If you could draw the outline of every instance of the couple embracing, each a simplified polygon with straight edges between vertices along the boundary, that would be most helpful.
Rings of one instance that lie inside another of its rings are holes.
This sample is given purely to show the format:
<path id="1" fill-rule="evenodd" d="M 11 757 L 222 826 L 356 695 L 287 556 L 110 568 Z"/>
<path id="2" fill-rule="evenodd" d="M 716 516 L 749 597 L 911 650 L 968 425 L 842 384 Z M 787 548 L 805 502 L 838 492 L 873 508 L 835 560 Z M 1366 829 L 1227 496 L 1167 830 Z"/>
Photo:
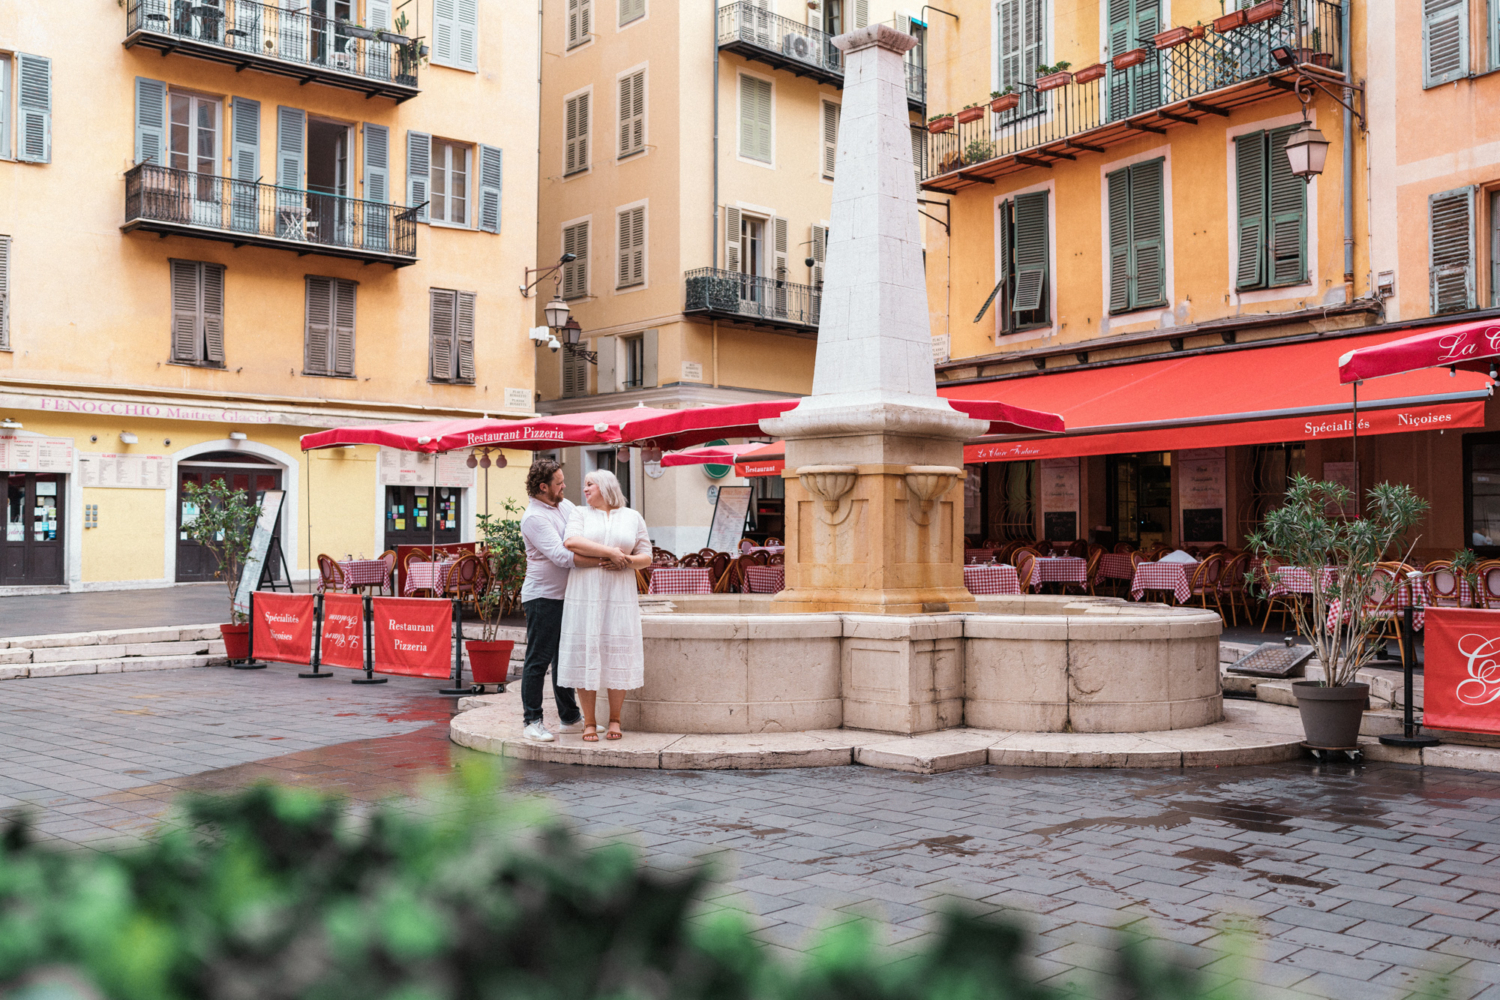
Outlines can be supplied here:
<path id="1" fill-rule="evenodd" d="M 596 698 L 601 687 L 607 691 L 609 713 L 606 740 L 621 739 L 620 714 L 626 691 L 643 686 L 643 649 L 635 570 L 651 564 L 651 544 L 643 518 L 627 506 L 616 475 L 603 469 L 586 474 L 584 482 L 585 505 L 580 507 L 564 498 L 565 476 L 558 462 L 542 458 L 532 464 L 527 478 L 528 506 L 520 521 L 527 554 L 527 571 L 520 598 L 527 618 L 527 645 L 522 681 L 525 739 L 550 743 L 556 738 L 543 722 L 544 681 L 549 664 L 554 664 L 553 686 L 561 733 L 581 732 L 583 741 L 598 741 Z M 583 691 L 575 700 L 574 689 Z"/>

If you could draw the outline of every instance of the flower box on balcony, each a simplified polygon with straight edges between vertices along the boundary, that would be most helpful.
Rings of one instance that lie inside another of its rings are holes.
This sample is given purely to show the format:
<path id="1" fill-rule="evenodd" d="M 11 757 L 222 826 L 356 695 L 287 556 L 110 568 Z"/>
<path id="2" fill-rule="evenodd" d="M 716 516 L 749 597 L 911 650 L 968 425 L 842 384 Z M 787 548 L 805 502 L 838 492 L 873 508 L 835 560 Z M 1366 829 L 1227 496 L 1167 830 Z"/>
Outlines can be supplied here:
<path id="1" fill-rule="evenodd" d="M 1212 24 L 1215 31 L 1220 34 L 1224 34 L 1243 26 L 1246 24 L 1246 10 L 1236 10 L 1213 20 Z"/>
<path id="2" fill-rule="evenodd" d="M 1070 71 L 1060 71 L 1042 76 L 1036 79 L 1035 87 L 1040 92 L 1049 91 L 1068 84 L 1072 82 L 1073 76 Z"/>
<path id="3" fill-rule="evenodd" d="M 1331 68 L 1333 58 L 1332 53 L 1319 51 L 1312 48 L 1305 47 L 1293 49 L 1298 62 L 1316 65 L 1325 68 Z"/>
<path id="4" fill-rule="evenodd" d="M 946 115 L 933 119 L 928 124 L 928 131 L 932 134 L 942 133 L 950 130 L 954 127 L 955 121 L 954 116 L 950 115 Z"/>
<path id="5" fill-rule="evenodd" d="M 1007 112 L 1012 110 L 1019 106 L 1020 95 L 1015 93 L 1005 94 L 993 99 L 990 103 L 990 108 L 992 112 L 998 114 Z"/>
<path id="6" fill-rule="evenodd" d="M 1120 71 L 1142 64 L 1145 60 L 1147 54 L 1145 48 L 1135 48 L 1113 57 L 1112 64 L 1115 70 Z"/>
<path id="7" fill-rule="evenodd" d="M 984 106 L 966 108 L 960 111 L 957 115 L 957 122 L 960 124 L 966 124 L 977 120 L 983 116 Z"/>
<path id="8" fill-rule="evenodd" d="M 1282 15 L 1286 0 L 1264 0 L 1246 11 L 1246 20 L 1248 24 L 1253 24 L 1271 20 Z"/>
<path id="9" fill-rule="evenodd" d="M 375 37 L 375 31 L 365 27 L 348 23 L 339 23 L 337 27 L 338 32 L 341 36 L 352 37 L 367 40 L 373 40 Z"/>
<path id="10" fill-rule="evenodd" d="M 1161 50 L 1171 48 L 1190 40 L 1192 28 L 1184 26 L 1177 26 L 1156 34 L 1153 38 L 1153 43 L 1156 49 Z"/>
<path id="11" fill-rule="evenodd" d="M 1105 77 L 1107 69 L 1104 64 L 1098 63 L 1079 70 L 1074 73 L 1074 83 L 1079 84 L 1087 83 Z"/>

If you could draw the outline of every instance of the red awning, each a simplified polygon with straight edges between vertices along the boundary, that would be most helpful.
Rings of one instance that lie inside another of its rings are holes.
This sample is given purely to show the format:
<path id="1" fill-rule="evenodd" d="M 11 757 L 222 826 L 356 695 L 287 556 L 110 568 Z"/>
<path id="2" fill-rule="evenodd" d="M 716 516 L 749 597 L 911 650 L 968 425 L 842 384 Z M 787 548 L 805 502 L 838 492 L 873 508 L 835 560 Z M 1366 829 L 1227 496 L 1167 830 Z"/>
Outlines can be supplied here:
<path id="1" fill-rule="evenodd" d="M 1003 461 L 1267 443 L 1351 436 L 1352 393 L 1338 381 L 1338 359 L 1347 351 L 1394 341 L 1396 334 L 1368 335 L 1211 353 L 944 388 L 939 391 L 946 397 L 1001 399 L 1016 406 L 1060 411 L 1068 429 L 1064 434 L 1044 437 L 1016 437 L 965 446 L 966 462 Z M 1483 426 L 1488 379 L 1476 374 L 1428 370 L 1398 375 L 1367 385 L 1360 395 L 1360 434 Z"/>
<path id="2" fill-rule="evenodd" d="M 732 445 L 715 445 L 692 448 L 682 451 L 667 453 L 662 458 L 661 463 L 662 467 L 673 467 L 693 465 L 723 465 L 734 464 L 742 454 L 766 447 L 762 442 Z"/>
<path id="3" fill-rule="evenodd" d="M 1340 380 L 1345 383 L 1436 367 L 1453 367 L 1488 373 L 1495 370 L 1500 359 L 1500 322 L 1488 320 L 1445 326 L 1380 344 L 1351 350 L 1339 359 Z"/>
<path id="4" fill-rule="evenodd" d="M 675 450 L 723 438 L 759 437 L 764 434 L 760 427 L 760 420 L 774 418 L 799 405 L 799 398 L 785 398 L 718 406 L 694 407 L 666 410 L 642 408 L 624 413 L 630 414 L 621 425 L 622 440 L 639 445 L 649 441 L 653 447 Z"/>
<path id="5" fill-rule="evenodd" d="M 411 451 L 442 452 L 474 447 L 502 447 L 535 451 L 575 445 L 620 443 L 622 439 L 621 428 L 630 421 L 679 412 L 647 407 L 634 407 L 615 410 L 549 415 L 520 420 L 486 418 L 345 427 L 304 435 L 301 439 L 302 451 L 353 444 L 374 444 Z"/>
<path id="6" fill-rule="evenodd" d="M 735 473 L 739 476 L 749 478 L 778 475 L 784 470 L 785 441 L 777 441 L 772 443 L 758 446 L 755 450 L 746 452 L 740 455 L 735 464 Z"/>

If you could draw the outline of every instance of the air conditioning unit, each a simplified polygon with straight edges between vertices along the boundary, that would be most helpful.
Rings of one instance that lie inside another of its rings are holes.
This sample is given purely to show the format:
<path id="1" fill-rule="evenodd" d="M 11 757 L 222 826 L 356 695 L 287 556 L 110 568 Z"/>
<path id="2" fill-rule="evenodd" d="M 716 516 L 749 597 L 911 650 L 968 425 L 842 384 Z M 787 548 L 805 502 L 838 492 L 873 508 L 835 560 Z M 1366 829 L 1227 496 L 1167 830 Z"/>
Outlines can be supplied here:
<path id="1" fill-rule="evenodd" d="M 805 35 L 794 33 L 788 33 L 784 39 L 782 50 L 784 54 L 805 62 L 814 62 L 816 48 L 812 40 Z"/>

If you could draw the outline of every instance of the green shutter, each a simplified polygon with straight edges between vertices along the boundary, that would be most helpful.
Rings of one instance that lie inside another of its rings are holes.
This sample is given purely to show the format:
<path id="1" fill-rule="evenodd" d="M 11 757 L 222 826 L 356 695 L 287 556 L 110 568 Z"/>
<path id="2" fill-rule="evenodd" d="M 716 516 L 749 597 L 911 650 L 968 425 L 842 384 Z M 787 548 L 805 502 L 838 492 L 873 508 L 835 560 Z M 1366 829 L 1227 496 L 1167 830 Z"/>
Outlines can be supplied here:
<path id="1" fill-rule="evenodd" d="M 1292 173 L 1285 148 L 1288 138 L 1302 126 L 1293 125 L 1271 131 L 1267 137 L 1269 219 L 1268 233 L 1269 257 L 1266 267 L 1269 284 L 1279 286 L 1299 284 L 1306 280 L 1306 182 Z"/>
<path id="2" fill-rule="evenodd" d="M 1133 87 L 1131 113 L 1136 114 L 1162 104 L 1160 68 L 1155 52 L 1151 51 L 1147 60 L 1137 69 Z M 1132 25 L 1133 41 L 1132 47 L 1150 46 L 1154 37 L 1163 29 L 1160 0 L 1135 0 Z"/>
<path id="3" fill-rule="evenodd" d="M 1163 160 L 1158 159 L 1130 166 L 1130 228 L 1132 309 L 1165 304 L 1165 242 Z"/>
<path id="4" fill-rule="evenodd" d="M 1130 239 L 1129 168 L 1110 173 L 1107 178 L 1109 205 L 1109 272 L 1110 276 L 1109 305 L 1111 313 L 1125 312 L 1131 307 L 1130 284 Z"/>
<path id="5" fill-rule="evenodd" d="M 136 77 L 135 139 L 135 164 L 150 162 L 153 166 L 167 167 L 166 150 L 167 121 L 166 102 L 166 84 L 161 81 Z"/>
<path id="6" fill-rule="evenodd" d="M 1131 35 L 1133 6 L 1130 0 L 1108 0 L 1107 12 L 1108 18 L 1108 44 L 1111 58 L 1124 53 L 1133 48 Z M 1128 117 L 1130 110 L 1128 83 L 1130 75 L 1129 71 L 1117 71 L 1109 68 L 1109 83 L 1110 119 L 1119 119 Z"/>
<path id="7" fill-rule="evenodd" d="M 1257 131 L 1236 138 L 1236 180 L 1238 225 L 1237 229 L 1236 288 L 1241 290 L 1263 287 L 1265 274 L 1263 263 L 1265 256 L 1266 208 L 1265 132 Z"/>
<path id="8" fill-rule="evenodd" d="M 416 214 L 416 221 L 425 222 L 429 220 L 429 192 L 431 157 L 431 134 L 408 130 L 407 136 L 407 203 L 409 208 L 420 207 Z"/>
<path id="9" fill-rule="evenodd" d="M 1048 266 L 1048 196 L 1046 192 L 1018 195 L 1015 200 L 1015 259 L 1016 279 L 1013 312 L 1018 313 L 1035 311 L 1043 306 Z"/>
<path id="10" fill-rule="evenodd" d="M 769 163 L 772 159 L 772 87 L 769 82 L 741 74 L 739 107 L 740 127 L 739 155 Z"/>

